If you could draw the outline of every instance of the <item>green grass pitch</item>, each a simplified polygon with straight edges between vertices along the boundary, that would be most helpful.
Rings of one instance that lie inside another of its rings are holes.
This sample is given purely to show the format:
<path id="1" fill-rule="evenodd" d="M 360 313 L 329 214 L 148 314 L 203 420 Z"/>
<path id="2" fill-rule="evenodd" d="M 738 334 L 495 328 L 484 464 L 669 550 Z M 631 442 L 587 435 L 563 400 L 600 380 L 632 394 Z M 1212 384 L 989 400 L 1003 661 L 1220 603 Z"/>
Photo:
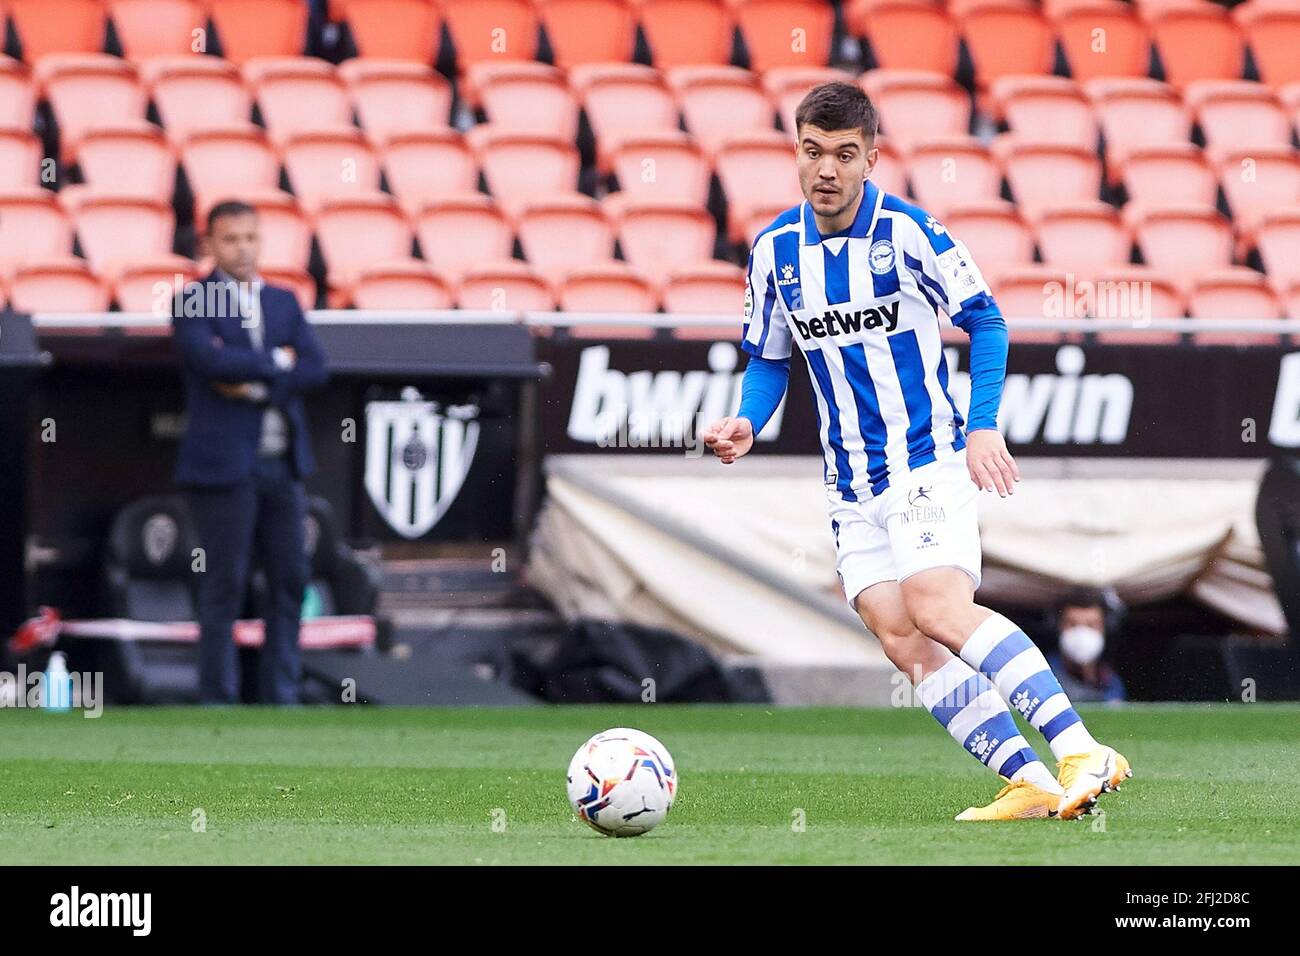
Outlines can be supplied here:
<path id="1" fill-rule="evenodd" d="M 638 706 L 511 709 L 108 709 L 100 719 L 22 710 L 0 711 L 0 845 L 7 863 L 306 864 L 1006 863 L 1300 864 L 1300 707 L 1262 704 L 1083 709 L 1093 733 L 1130 756 L 1136 771 L 1121 793 L 1102 796 L 1103 815 L 1074 822 L 954 823 L 957 811 L 992 798 L 1000 781 L 961 753 L 923 710 L 849 710 L 648 704 Z M 621 841 L 602 837 L 573 818 L 564 794 L 564 771 L 573 752 L 591 733 L 622 724 L 659 736 L 676 758 L 682 787 L 668 821 L 648 836 Z M 1048 756 L 1040 736 L 1026 729 L 1026 737 Z"/>

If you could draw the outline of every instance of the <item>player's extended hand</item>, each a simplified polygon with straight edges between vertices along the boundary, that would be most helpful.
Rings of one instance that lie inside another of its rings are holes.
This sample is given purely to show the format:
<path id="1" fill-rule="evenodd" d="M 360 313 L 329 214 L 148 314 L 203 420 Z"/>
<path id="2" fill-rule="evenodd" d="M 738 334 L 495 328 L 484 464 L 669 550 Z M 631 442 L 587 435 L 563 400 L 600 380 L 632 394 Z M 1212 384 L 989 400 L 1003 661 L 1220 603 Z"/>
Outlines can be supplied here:
<path id="1" fill-rule="evenodd" d="M 251 395 L 250 383 L 246 382 L 242 383 L 212 382 L 213 388 L 222 395 L 228 398 L 236 400 L 251 400 Z"/>
<path id="2" fill-rule="evenodd" d="M 701 435 L 705 443 L 724 464 L 730 464 L 750 451 L 754 442 L 753 425 L 747 417 L 726 417 L 706 427 Z"/>
<path id="3" fill-rule="evenodd" d="M 982 491 L 997 491 L 1003 498 L 1014 493 L 1014 485 L 1021 479 L 1017 464 L 1007 448 L 1002 435 L 997 430 L 989 428 L 968 432 L 966 450 L 968 470 L 972 480 Z"/>

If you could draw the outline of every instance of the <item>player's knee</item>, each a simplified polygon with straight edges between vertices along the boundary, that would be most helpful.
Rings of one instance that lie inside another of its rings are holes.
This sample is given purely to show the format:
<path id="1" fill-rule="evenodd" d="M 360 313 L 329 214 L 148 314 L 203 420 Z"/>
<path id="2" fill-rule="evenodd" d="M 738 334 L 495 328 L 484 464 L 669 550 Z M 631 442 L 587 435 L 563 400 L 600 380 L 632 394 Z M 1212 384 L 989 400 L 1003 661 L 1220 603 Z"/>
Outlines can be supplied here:
<path id="1" fill-rule="evenodd" d="M 908 610 L 912 622 L 918 630 L 931 639 L 950 648 L 959 648 L 966 635 L 963 631 L 964 625 L 964 614 L 952 602 L 941 599 L 928 599 L 908 603 Z"/>

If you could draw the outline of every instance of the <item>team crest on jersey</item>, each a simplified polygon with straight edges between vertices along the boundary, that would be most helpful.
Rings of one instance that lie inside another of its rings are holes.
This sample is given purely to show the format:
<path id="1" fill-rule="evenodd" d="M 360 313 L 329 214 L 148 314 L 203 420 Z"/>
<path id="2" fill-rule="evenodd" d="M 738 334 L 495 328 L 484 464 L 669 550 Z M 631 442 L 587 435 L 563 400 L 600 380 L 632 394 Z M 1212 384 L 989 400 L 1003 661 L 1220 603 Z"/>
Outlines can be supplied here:
<path id="1" fill-rule="evenodd" d="M 894 270 L 896 257 L 893 245 L 889 240 L 881 239 L 872 244 L 869 251 L 869 265 L 872 272 L 879 275 L 885 275 L 890 273 Z"/>

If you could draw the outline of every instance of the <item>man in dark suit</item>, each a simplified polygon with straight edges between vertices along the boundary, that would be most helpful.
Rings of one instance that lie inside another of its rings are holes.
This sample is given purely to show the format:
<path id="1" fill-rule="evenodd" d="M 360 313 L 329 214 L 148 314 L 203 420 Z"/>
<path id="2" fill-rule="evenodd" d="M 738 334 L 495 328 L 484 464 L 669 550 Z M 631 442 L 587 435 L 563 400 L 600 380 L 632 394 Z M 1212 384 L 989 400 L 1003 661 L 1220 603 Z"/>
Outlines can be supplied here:
<path id="1" fill-rule="evenodd" d="M 198 587 L 200 701 L 207 703 L 235 703 L 238 699 L 238 669 L 232 627 L 242 608 L 255 553 L 265 571 L 269 591 L 264 644 L 259 663 L 258 700 L 264 703 L 296 704 L 300 669 L 298 646 L 299 623 L 307 576 L 303 537 L 304 480 L 314 469 L 302 394 L 323 385 L 328 377 L 323 352 L 292 291 L 264 284 L 258 273 L 260 238 L 257 211 L 243 202 L 229 201 L 214 206 L 208 217 L 204 251 L 216 261 L 212 274 L 186 287 L 174 302 L 173 339 L 179 355 L 189 421 L 179 449 L 176 478 L 191 490 L 191 506 L 205 560 Z"/>

